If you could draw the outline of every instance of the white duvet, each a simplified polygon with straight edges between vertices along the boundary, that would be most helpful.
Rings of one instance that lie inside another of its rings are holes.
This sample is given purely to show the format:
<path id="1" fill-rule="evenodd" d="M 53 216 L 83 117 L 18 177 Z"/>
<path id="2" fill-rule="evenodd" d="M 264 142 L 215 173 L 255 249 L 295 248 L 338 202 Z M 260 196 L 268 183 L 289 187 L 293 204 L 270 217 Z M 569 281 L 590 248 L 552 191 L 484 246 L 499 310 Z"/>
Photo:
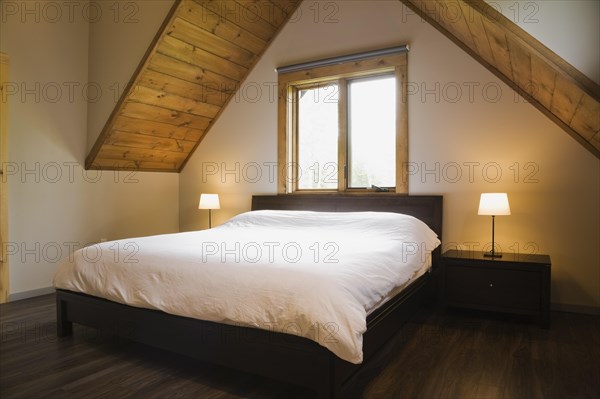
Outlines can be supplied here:
<path id="1" fill-rule="evenodd" d="M 255 211 L 238 215 L 219 227 L 209 230 L 112 241 L 77 250 L 58 270 L 53 281 L 56 288 L 84 293 L 137 307 L 162 310 L 167 313 L 216 322 L 254 327 L 306 337 L 329 349 L 340 358 L 353 363 L 362 363 L 362 337 L 366 329 L 367 311 L 375 306 L 395 288 L 405 283 L 429 260 L 430 252 L 441 243 L 435 234 L 424 222 L 403 214 L 372 212 L 336 213 L 293 211 Z"/>

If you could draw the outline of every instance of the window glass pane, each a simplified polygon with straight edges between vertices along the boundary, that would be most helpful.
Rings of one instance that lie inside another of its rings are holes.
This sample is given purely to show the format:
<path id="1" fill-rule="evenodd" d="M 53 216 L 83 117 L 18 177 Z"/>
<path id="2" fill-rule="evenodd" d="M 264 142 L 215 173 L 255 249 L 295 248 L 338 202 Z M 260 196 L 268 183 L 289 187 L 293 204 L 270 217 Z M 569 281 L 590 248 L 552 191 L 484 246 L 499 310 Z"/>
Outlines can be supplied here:
<path id="1" fill-rule="evenodd" d="M 338 84 L 332 83 L 322 87 L 298 90 L 298 137 L 299 189 L 337 189 L 338 157 Z"/>
<path id="2" fill-rule="evenodd" d="M 348 144 L 349 188 L 370 188 L 372 184 L 381 187 L 395 187 L 396 178 L 395 173 L 396 124 L 396 85 L 394 76 L 387 75 L 375 78 L 357 79 L 349 82 L 348 88 L 349 98 L 349 121 Z"/>

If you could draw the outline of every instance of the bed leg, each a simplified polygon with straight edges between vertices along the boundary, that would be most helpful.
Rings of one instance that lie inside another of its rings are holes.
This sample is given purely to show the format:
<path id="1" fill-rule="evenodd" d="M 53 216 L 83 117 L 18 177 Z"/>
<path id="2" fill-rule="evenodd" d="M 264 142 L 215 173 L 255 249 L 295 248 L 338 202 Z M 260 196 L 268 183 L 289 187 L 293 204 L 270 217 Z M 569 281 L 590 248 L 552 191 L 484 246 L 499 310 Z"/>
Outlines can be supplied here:
<path id="1" fill-rule="evenodd" d="M 325 387 L 322 386 L 317 389 L 316 394 L 316 398 L 319 399 L 335 399 L 337 398 L 335 393 L 332 389 L 329 385 Z"/>
<path id="2" fill-rule="evenodd" d="M 57 319 L 57 336 L 62 337 L 71 336 L 73 332 L 73 322 L 66 320 L 66 309 L 67 303 L 59 298 L 57 297 L 56 305 Z"/>
<path id="3" fill-rule="evenodd" d="M 57 336 L 59 337 L 63 337 L 72 336 L 72 331 L 73 333 L 72 326 L 72 322 L 63 322 L 59 321 L 57 324 Z"/>
<path id="4" fill-rule="evenodd" d="M 318 381 L 318 385 L 316 387 L 316 398 L 321 399 L 335 399 L 339 398 L 340 392 L 340 387 L 336 385 L 337 379 L 336 381 L 335 362 L 333 355 L 330 355 L 326 366 L 323 372 L 323 377 Z"/>

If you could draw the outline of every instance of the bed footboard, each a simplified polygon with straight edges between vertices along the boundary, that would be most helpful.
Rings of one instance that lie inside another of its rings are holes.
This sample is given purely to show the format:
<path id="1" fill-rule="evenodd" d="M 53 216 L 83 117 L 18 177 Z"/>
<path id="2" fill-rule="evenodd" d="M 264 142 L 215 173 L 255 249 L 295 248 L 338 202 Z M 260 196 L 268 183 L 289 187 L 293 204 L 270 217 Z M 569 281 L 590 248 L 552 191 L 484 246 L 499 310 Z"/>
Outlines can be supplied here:
<path id="1" fill-rule="evenodd" d="M 59 337 L 73 335 L 73 322 L 142 343 L 207 362 L 313 389 L 319 399 L 345 398 L 351 393 L 361 392 L 364 383 L 374 376 L 371 370 L 376 370 L 385 363 L 389 348 L 382 350 L 383 346 L 394 336 L 402 324 L 428 299 L 429 287 L 433 282 L 433 278 L 428 273 L 416 281 L 414 285 L 401 294 L 387 307 L 369 318 L 368 330 L 364 338 L 364 349 L 365 361 L 360 366 L 341 360 L 325 348 L 306 338 L 263 330 L 222 324 L 172 315 L 159 311 L 132 307 L 84 294 L 57 289 L 57 333 Z"/>
<path id="2" fill-rule="evenodd" d="M 314 342 L 302 337 L 251 328 L 221 324 L 172 315 L 159 311 L 132 307 L 84 294 L 57 289 L 57 332 L 60 337 L 73 335 L 73 322 L 152 346 L 207 362 L 317 390 L 319 398 L 335 398 L 337 391 L 334 364 L 335 355 Z"/>

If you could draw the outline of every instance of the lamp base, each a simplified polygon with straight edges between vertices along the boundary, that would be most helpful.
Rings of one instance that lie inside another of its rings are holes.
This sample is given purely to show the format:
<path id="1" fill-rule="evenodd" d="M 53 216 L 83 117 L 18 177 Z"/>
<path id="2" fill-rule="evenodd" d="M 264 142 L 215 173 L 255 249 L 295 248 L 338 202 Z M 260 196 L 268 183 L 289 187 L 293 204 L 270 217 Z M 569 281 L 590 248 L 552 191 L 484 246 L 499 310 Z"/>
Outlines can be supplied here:
<path id="1" fill-rule="evenodd" d="M 491 252 L 484 252 L 483 255 L 485 257 L 497 258 L 501 258 L 502 257 L 502 253 L 500 252 L 493 252 L 489 251 Z"/>

